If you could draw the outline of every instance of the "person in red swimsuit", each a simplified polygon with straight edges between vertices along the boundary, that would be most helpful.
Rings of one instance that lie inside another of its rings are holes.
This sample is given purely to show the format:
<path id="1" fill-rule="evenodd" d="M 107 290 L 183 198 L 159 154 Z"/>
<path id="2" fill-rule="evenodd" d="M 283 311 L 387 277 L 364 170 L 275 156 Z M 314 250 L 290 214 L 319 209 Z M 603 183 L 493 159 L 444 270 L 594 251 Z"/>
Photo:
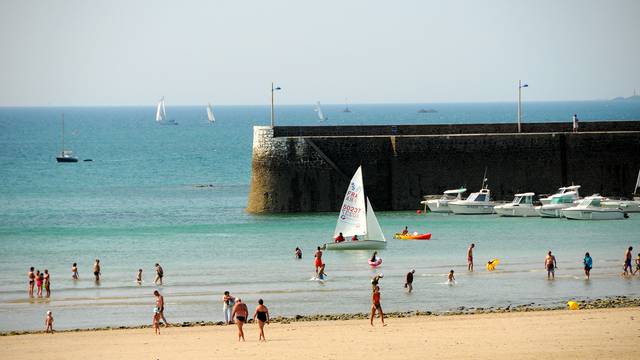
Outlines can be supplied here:
<path id="1" fill-rule="evenodd" d="M 338 236 L 335 237 L 335 242 L 337 243 L 344 242 L 345 240 L 345 239 L 342 233 L 340 232 Z"/>
<path id="2" fill-rule="evenodd" d="M 320 267 L 323 265 L 322 260 L 322 252 L 320 247 L 318 245 L 317 250 L 315 253 L 315 269 L 316 277 L 318 276 L 318 272 Z"/>
<path id="3" fill-rule="evenodd" d="M 352 241 L 358 241 L 359 240 L 357 236 L 358 235 L 354 235 L 351 240 Z"/>
<path id="4" fill-rule="evenodd" d="M 386 326 L 384 322 L 384 315 L 381 307 L 380 298 L 380 290 L 379 286 L 375 286 L 374 291 L 373 289 L 372 302 L 371 312 L 370 323 L 372 327 L 373 325 L 373 320 L 375 316 L 376 311 L 378 312 L 383 326 Z"/>

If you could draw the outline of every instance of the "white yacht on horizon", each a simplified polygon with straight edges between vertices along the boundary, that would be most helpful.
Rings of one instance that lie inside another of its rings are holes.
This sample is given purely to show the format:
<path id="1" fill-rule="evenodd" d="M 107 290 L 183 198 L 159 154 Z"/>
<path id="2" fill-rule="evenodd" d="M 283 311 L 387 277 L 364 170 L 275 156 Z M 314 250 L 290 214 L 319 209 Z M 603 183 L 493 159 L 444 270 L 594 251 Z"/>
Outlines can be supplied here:
<path id="1" fill-rule="evenodd" d="M 535 217 L 540 216 L 533 203 L 533 199 L 536 194 L 532 192 L 525 193 L 515 194 L 512 202 L 507 204 L 495 206 L 494 210 L 498 215 L 508 217 Z"/>

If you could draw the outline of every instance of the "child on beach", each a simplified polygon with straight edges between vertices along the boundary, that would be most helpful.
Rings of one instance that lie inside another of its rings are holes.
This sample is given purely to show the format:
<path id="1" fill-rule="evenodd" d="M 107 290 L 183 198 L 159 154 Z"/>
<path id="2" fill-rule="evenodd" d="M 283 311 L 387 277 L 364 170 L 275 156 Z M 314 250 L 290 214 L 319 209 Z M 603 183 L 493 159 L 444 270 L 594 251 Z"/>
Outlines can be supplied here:
<path id="1" fill-rule="evenodd" d="M 320 280 L 324 280 L 327 275 L 326 276 L 325 270 L 326 264 L 322 264 L 319 271 L 318 277 Z"/>
<path id="2" fill-rule="evenodd" d="M 45 329 L 45 333 L 53 333 L 53 324 L 54 320 L 51 311 L 47 311 L 47 314 L 45 320 L 45 324 L 46 328 Z"/>
<path id="3" fill-rule="evenodd" d="M 154 307 L 154 312 L 152 320 L 153 326 L 157 335 L 160 335 L 160 325 L 159 327 L 160 321 L 160 312 L 158 306 Z"/>
<path id="4" fill-rule="evenodd" d="M 142 277 L 143 269 L 139 269 L 137 275 L 136 280 L 138 284 L 141 284 L 142 282 Z"/>
<path id="5" fill-rule="evenodd" d="M 73 263 L 71 268 L 72 274 L 72 278 L 73 280 L 77 280 L 79 279 L 79 275 L 77 265 L 77 263 Z"/>
<path id="6" fill-rule="evenodd" d="M 448 275 L 448 284 L 452 285 L 453 284 L 456 282 L 454 275 L 454 270 L 450 270 L 450 271 Z"/>

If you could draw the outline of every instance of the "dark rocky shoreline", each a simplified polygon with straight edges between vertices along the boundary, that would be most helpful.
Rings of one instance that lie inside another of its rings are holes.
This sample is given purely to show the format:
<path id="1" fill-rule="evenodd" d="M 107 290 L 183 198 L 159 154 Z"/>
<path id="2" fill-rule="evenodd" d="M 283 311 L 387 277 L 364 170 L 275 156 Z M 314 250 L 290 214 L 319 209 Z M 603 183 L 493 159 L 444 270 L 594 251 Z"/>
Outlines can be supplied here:
<path id="1" fill-rule="evenodd" d="M 505 307 L 469 308 L 462 306 L 450 311 L 434 312 L 426 310 L 422 311 L 395 312 L 385 313 L 385 318 L 402 318 L 418 316 L 450 316 L 476 314 L 507 313 L 516 312 L 550 311 L 554 311 L 567 309 L 566 305 L 549 306 L 531 303 L 512 306 L 510 305 Z M 292 317 L 287 317 L 279 316 L 271 318 L 271 322 L 285 324 L 296 322 L 325 321 L 356 320 L 369 319 L 369 313 L 353 313 L 355 314 L 307 315 L 296 315 Z M 618 296 L 609 298 L 588 300 L 575 300 L 579 305 L 581 309 L 601 309 L 635 307 L 640 307 L 640 298 L 636 298 L 624 296 Z M 131 329 L 140 329 L 151 328 L 151 325 L 142 325 L 138 326 L 105 327 L 81 329 L 61 330 L 55 332 L 107 331 L 105 330 Z M 169 327 L 223 326 L 225 323 L 221 321 L 216 322 L 210 321 L 200 321 L 198 322 L 187 322 L 172 324 Z M 0 336 L 6 336 L 44 333 L 44 331 L 10 331 L 0 333 Z M 254 322 L 249 319 L 249 323 Z"/>

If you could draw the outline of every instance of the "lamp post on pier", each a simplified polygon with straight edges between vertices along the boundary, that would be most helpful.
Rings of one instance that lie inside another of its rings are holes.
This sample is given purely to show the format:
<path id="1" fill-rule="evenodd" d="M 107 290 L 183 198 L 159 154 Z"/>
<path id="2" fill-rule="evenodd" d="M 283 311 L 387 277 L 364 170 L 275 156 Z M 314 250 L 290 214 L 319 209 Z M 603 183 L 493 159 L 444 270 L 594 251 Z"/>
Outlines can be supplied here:
<path id="1" fill-rule="evenodd" d="M 272 81 L 271 86 L 271 127 L 273 128 L 275 125 L 275 121 L 274 102 L 274 92 L 277 91 L 281 90 L 281 87 L 277 86 L 278 87 L 274 87 L 274 83 Z"/>
<path id="2" fill-rule="evenodd" d="M 522 84 L 522 80 L 518 80 L 518 97 L 517 118 L 517 123 L 518 133 L 522 132 L 521 131 L 521 108 L 522 110 L 521 101 L 521 94 L 522 88 L 524 88 L 528 87 L 528 84 Z"/>

